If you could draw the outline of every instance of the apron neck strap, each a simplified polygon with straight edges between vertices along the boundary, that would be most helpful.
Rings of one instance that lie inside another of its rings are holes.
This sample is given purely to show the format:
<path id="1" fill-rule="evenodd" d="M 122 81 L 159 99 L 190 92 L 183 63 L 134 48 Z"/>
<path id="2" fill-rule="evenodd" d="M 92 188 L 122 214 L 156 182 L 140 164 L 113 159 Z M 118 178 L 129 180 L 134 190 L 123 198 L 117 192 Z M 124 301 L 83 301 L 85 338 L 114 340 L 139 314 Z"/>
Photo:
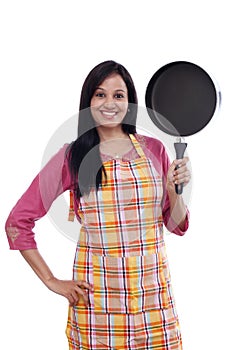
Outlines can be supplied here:
<path id="1" fill-rule="evenodd" d="M 140 144 L 137 140 L 133 134 L 129 134 L 129 136 L 133 144 L 136 149 L 137 153 L 141 156 L 139 157 L 145 157 L 145 154 Z"/>

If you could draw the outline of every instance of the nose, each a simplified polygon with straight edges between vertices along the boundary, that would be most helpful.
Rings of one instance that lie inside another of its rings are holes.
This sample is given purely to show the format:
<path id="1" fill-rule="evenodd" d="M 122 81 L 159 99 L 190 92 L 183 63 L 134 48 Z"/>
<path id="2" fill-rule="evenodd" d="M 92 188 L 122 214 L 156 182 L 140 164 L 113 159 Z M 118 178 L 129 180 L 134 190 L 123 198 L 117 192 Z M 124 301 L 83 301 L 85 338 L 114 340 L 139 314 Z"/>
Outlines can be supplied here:
<path id="1" fill-rule="evenodd" d="M 105 108 L 110 110 L 114 109 L 116 105 L 113 97 L 111 96 L 107 96 L 105 100 L 104 106 Z"/>

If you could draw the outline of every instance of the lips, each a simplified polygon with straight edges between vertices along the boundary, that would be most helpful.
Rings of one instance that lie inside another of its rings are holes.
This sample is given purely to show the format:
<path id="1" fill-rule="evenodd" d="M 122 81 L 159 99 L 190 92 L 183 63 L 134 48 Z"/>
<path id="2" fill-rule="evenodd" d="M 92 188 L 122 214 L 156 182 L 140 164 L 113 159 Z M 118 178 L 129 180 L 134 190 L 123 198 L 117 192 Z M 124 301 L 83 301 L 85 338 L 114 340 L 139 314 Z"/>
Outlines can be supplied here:
<path id="1" fill-rule="evenodd" d="M 115 111 L 108 111 L 102 110 L 100 111 L 103 117 L 109 119 L 110 119 L 114 118 L 117 114 L 117 112 Z"/>

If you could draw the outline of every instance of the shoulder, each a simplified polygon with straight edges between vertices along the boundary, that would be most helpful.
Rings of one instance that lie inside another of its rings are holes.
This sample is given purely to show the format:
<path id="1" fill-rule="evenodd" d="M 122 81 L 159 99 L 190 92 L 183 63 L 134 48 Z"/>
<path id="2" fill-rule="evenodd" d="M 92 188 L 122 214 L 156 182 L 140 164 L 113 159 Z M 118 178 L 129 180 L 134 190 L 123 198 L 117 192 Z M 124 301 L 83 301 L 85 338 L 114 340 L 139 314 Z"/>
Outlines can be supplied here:
<path id="1" fill-rule="evenodd" d="M 68 170 L 68 157 L 70 144 L 66 143 L 58 149 L 54 150 L 50 149 L 51 150 L 46 150 L 46 152 L 44 155 L 42 164 L 42 168 L 39 174 L 42 179 L 42 177 L 46 178 L 49 175 L 54 174 L 54 176 L 57 176 L 61 174 L 64 170 Z"/>
<path id="2" fill-rule="evenodd" d="M 162 142 L 156 138 L 140 134 L 136 133 L 135 136 L 138 142 L 139 142 L 141 146 L 158 155 L 164 152 L 165 148 Z"/>
<path id="3" fill-rule="evenodd" d="M 151 160 L 157 172 L 162 176 L 167 173 L 167 172 L 170 162 L 169 158 L 164 145 L 161 141 L 156 138 L 139 134 L 135 134 L 135 136 L 137 140 L 140 144 L 147 158 Z"/>
<path id="4" fill-rule="evenodd" d="M 55 150 L 50 150 L 50 153 L 47 149 L 46 152 L 46 153 L 44 157 L 44 163 L 50 162 L 54 164 L 58 163 L 58 164 L 62 165 L 66 160 L 68 156 L 70 147 L 71 144 L 67 143 L 66 143 L 58 149 L 54 151 Z"/>

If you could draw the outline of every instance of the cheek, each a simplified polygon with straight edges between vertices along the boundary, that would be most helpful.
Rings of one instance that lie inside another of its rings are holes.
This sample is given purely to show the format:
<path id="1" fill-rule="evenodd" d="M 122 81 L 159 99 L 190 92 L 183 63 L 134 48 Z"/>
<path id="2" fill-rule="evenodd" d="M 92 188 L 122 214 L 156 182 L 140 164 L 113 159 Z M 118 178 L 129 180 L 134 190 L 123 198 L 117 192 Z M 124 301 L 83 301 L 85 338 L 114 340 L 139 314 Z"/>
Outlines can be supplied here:
<path id="1" fill-rule="evenodd" d="M 101 102 L 97 99 L 94 97 L 93 97 L 90 102 L 90 107 L 94 109 L 95 108 L 96 108 L 101 105 Z"/>
<path id="2" fill-rule="evenodd" d="M 101 105 L 100 101 L 98 99 L 92 98 L 90 102 L 90 107 L 91 113 L 94 119 L 96 120 L 98 117 L 98 110 Z"/>
<path id="3" fill-rule="evenodd" d="M 98 113 L 96 109 L 96 107 L 90 106 L 90 109 L 92 117 L 93 118 L 95 122 L 97 122 L 99 118 L 98 117 Z"/>
<path id="4" fill-rule="evenodd" d="M 121 112 L 125 114 L 127 113 L 128 109 L 128 102 L 122 102 L 118 104 L 118 107 Z"/>

